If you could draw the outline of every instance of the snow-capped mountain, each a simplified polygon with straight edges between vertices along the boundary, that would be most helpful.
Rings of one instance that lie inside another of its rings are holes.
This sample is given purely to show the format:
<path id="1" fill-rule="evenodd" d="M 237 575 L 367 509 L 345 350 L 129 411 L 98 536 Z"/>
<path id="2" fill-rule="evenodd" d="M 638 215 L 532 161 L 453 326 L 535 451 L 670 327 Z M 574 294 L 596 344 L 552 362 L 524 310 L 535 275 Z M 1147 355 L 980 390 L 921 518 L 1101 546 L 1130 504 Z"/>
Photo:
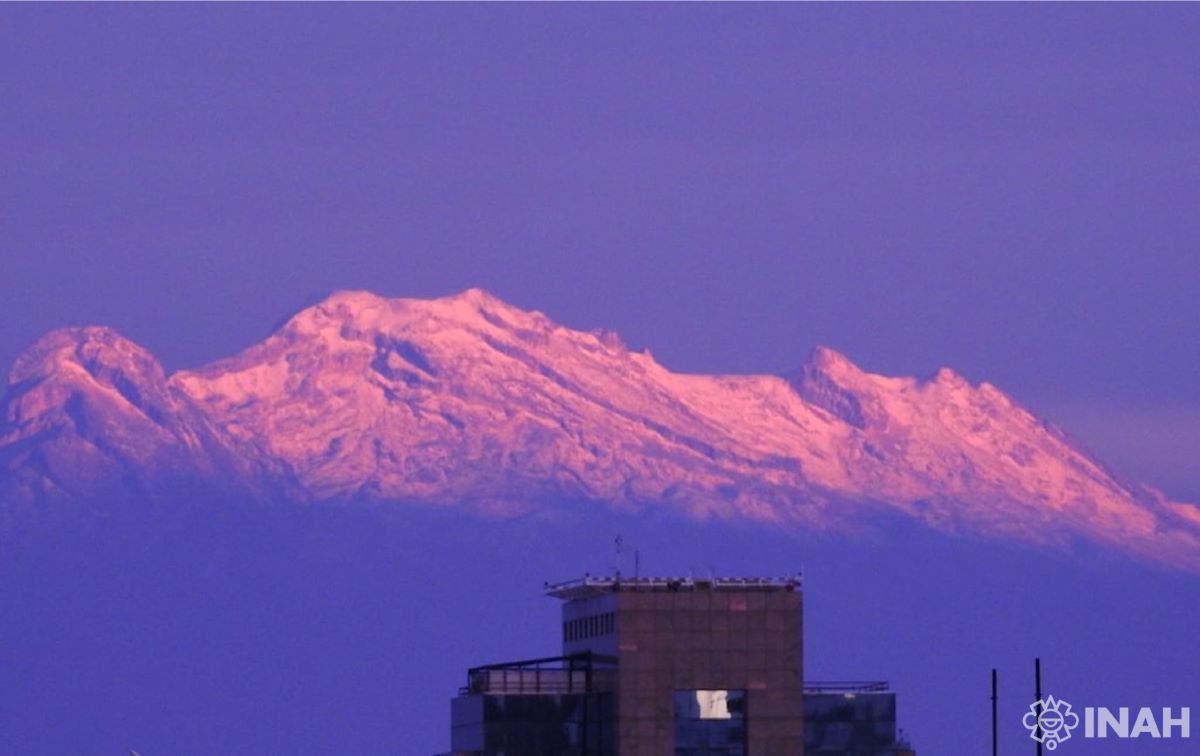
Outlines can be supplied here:
<path id="1" fill-rule="evenodd" d="M 1160 564 L 1200 571 L 1200 509 L 1120 480 L 1055 430 L 987 383 L 976 386 L 946 368 L 928 380 L 868 374 L 831 349 L 818 348 L 794 377 L 672 374 L 646 353 L 631 352 L 611 332 L 579 332 L 557 325 L 541 313 L 520 310 L 476 289 L 438 300 L 385 299 L 365 292 L 340 292 L 294 316 L 266 340 L 229 359 L 167 377 L 151 354 L 107 328 L 74 328 L 48 333 L 16 361 L 0 406 L 0 494 L 8 507 L 28 508 L 115 492 L 134 497 L 165 495 L 180 483 L 304 501 L 360 500 L 471 506 L 504 515 L 567 500 L 623 509 L 663 507 L 696 517 L 746 518 L 789 528 L 848 530 L 883 521 L 886 512 L 942 532 L 1004 538 L 1056 548 L 1079 541 Z"/>

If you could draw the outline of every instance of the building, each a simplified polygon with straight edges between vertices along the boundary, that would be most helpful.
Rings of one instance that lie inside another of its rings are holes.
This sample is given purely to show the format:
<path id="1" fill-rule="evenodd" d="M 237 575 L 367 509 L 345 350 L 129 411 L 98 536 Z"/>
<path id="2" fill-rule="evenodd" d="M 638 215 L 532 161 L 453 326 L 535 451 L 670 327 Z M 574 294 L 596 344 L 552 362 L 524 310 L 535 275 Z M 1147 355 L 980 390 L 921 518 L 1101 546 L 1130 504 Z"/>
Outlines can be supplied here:
<path id="1" fill-rule="evenodd" d="M 548 754 L 609 756 L 616 754 L 615 659 L 584 653 L 569 657 L 555 657 L 484 666 L 469 670 L 467 683 L 451 704 L 452 740 L 453 754 Z"/>
<path id="2" fill-rule="evenodd" d="M 805 754 L 806 735 L 813 744 L 810 753 L 879 756 L 907 753 L 895 750 L 895 708 L 893 695 L 884 688 L 813 691 L 814 727 L 804 725 L 807 712 L 803 679 L 802 584 L 799 576 L 780 578 L 634 578 L 593 576 L 545 587 L 546 594 L 562 601 L 562 655 L 472 668 L 466 684 L 452 703 L 452 754 L 647 756 L 765 756 Z M 868 743 L 887 742 L 889 749 L 864 750 Z"/>
<path id="3" fill-rule="evenodd" d="M 804 685 L 805 756 L 913 756 L 914 753 L 897 733 L 896 703 L 895 695 L 886 682 L 809 682 Z"/>

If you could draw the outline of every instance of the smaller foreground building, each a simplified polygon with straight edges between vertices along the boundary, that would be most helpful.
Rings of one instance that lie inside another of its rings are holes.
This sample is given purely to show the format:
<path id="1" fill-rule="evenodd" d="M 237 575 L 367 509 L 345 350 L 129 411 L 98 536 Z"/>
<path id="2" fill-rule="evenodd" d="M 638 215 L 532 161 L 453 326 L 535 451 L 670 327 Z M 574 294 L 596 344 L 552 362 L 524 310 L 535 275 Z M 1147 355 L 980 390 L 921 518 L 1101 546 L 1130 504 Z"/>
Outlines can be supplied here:
<path id="1" fill-rule="evenodd" d="M 805 756 L 915 756 L 915 752 L 898 736 L 895 694 L 886 682 L 810 682 L 804 686 Z"/>

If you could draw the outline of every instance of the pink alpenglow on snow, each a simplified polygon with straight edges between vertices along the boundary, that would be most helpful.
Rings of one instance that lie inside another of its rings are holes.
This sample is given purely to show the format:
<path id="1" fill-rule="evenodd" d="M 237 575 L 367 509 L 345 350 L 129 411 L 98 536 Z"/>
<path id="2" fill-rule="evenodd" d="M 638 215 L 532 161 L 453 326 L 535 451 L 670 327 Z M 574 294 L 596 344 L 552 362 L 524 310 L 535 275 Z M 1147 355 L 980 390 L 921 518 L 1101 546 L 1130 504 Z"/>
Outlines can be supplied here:
<path id="1" fill-rule="evenodd" d="M 944 533 L 1011 540 L 1054 549 L 1080 542 L 1163 566 L 1200 571 L 1200 509 L 1119 478 L 991 384 L 973 385 L 947 368 L 928 380 L 872 375 L 831 349 L 819 347 L 797 375 L 689 375 L 670 372 L 646 353 L 632 352 L 612 332 L 577 332 L 474 289 L 438 300 L 387 299 L 365 292 L 340 292 L 295 315 L 265 341 L 227 359 L 167 376 L 153 356 L 108 328 L 73 328 L 48 333 L 16 361 L 9 378 L 0 433 L 0 495 L 7 506 L 32 507 L 119 491 L 128 496 L 164 496 L 181 481 L 300 501 L 359 501 L 475 507 L 493 513 L 515 513 L 568 500 L 627 510 L 665 508 L 689 517 L 747 519 L 793 530 L 850 531 L 873 528 L 898 517 Z"/>

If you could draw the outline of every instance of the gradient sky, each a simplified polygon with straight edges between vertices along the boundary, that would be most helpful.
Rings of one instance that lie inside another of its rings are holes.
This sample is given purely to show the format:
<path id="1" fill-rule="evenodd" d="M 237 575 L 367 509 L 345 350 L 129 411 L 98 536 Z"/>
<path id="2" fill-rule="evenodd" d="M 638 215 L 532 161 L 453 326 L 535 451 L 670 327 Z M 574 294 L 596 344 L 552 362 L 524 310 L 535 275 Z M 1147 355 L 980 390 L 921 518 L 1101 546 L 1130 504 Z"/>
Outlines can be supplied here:
<path id="1" fill-rule="evenodd" d="M 942 364 L 998 386 L 1065 426 L 1119 470 L 1200 502 L 1200 99 L 1199 5 L 297 5 L 216 5 L 23 5 L 0 10 L 0 364 L 50 328 L 83 323 L 110 324 L 158 354 L 168 369 L 193 366 L 253 344 L 283 317 L 335 288 L 364 288 L 392 296 L 435 296 L 477 285 L 573 327 L 611 326 L 674 370 L 786 373 L 820 342 L 879 372 L 929 374 Z"/>

